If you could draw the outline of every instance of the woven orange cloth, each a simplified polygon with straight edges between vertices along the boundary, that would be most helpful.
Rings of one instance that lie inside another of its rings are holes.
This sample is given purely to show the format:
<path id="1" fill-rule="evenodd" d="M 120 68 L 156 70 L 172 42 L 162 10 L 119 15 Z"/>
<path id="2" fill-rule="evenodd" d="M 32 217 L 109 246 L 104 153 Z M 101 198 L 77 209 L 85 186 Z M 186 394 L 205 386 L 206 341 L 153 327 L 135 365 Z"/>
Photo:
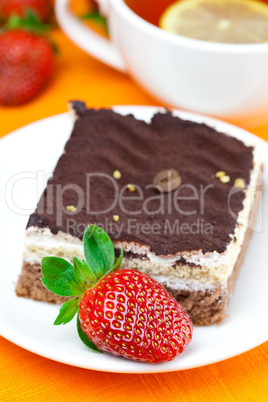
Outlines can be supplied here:
<path id="1" fill-rule="evenodd" d="M 261 345 L 253 350 L 226 361 L 204 367 L 186 371 L 158 374 L 137 375 L 133 374 L 114 374 L 81 369 L 52 361 L 29 352 L 11 343 L 0 337 L 0 401 L 6 402 L 41 401 L 118 401 L 186 401 L 268 401 L 267 389 L 268 367 L 268 343 Z M 18 107 L 0 108 L 0 135 L 2 136 L 24 125 L 45 117 L 67 111 L 66 102 L 70 99 L 84 99 L 88 106 L 105 106 L 123 104 L 157 105 L 158 103 L 147 95 L 128 77 L 105 66 L 84 53 L 72 44 L 61 32 L 57 31 L 53 35 L 60 49 L 56 70 L 53 79 L 41 94 L 29 103 Z M 257 134 L 268 141 L 268 126 L 253 130 Z"/>

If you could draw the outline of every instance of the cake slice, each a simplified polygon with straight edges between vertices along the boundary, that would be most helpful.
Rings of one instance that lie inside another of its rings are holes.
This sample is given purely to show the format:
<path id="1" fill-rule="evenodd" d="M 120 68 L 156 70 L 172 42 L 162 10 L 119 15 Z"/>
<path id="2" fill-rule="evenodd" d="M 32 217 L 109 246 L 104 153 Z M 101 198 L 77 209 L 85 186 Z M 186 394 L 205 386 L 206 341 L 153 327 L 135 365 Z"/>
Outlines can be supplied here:
<path id="1" fill-rule="evenodd" d="M 231 136 L 221 133 L 206 125 L 180 119 L 168 111 L 155 114 L 149 123 L 135 119 L 132 115 L 123 116 L 111 110 L 101 110 L 87 109 L 83 102 L 70 102 L 76 117 L 73 131 L 68 141 L 34 213 L 30 216 L 26 231 L 22 271 L 16 287 L 17 295 L 47 302 L 62 303 L 65 298 L 50 294 L 40 282 L 42 257 L 50 255 L 58 256 L 72 261 L 73 257 L 83 258 L 82 238 L 87 225 L 92 223 L 101 226 L 112 239 L 117 254 L 122 246 L 125 252 L 122 268 L 131 268 L 147 273 L 163 285 L 181 304 L 196 325 L 218 324 L 224 320 L 227 306 L 249 239 L 257 205 L 257 190 L 261 172 L 261 165 L 254 148 Z M 175 179 L 166 178 L 167 170 L 175 173 Z M 165 191 L 167 182 L 170 187 Z"/>

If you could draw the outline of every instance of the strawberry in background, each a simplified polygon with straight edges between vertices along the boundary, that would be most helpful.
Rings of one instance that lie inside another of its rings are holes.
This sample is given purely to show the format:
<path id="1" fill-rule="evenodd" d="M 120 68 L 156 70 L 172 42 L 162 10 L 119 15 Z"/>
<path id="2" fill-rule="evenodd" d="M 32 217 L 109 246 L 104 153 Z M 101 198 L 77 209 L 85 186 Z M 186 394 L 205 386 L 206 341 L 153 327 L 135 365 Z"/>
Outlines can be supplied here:
<path id="1" fill-rule="evenodd" d="M 12 15 L 17 15 L 24 18 L 25 11 L 30 9 L 41 21 L 46 21 L 48 18 L 51 11 L 51 0 L 0 0 L 0 17 L 3 21 L 7 21 Z"/>
<path id="2" fill-rule="evenodd" d="M 5 105 L 15 105 L 23 103 L 29 100 L 38 93 L 48 80 L 52 73 L 54 65 L 54 55 L 52 47 L 46 39 L 39 35 L 33 34 L 22 29 L 18 29 L 5 32 L 0 37 L 0 92 L 0 104 Z"/>
<path id="3" fill-rule="evenodd" d="M 0 105 L 18 105 L 28 101 L 38 94 L 49 80 L 54 70 L 55 59 L 54 54 L 54 46 L 48 41 L 47 32 L 51 26 L 42 22 L 35 11 L 27 8 L 22 18 L 16 14 L 12 14 L 8 21 L 1 30 L 0 37 Z M 22 3 L 25 5 L 26 1 L 14 1 L 0 0 L 0 7 L 9 3 Z M 32 1 L 32 3 L 46 3 L 47 8 L 48 1 Z M 45 17 L 45 7 L 42 12 Z M 10 6 L 9 10 L 11 14 L 12 7 Z"/>

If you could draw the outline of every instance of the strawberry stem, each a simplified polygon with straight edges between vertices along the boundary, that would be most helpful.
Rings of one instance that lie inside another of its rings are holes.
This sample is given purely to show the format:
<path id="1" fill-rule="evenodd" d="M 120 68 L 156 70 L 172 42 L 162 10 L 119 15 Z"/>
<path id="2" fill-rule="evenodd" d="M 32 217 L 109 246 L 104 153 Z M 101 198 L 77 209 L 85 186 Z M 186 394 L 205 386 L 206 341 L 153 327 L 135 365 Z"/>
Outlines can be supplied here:
<path id="1" fill-rule="evenodd" d="M 59 314 L 54 323 L 56 325 L 65 324 L 73 319 L 79 308 L 79 303 L 82 296 L 86 291 L 96 285 L 99 280 L 120 266 L 123 258 L 123 249 L 122 247 L 120 256 L 115 263 L 115 253 L 113 244 L 109 236 L 105 233 L 103 229 L 95 225 L 89 225 L 86 230 L 83 238 L 84 252 L 86 260 L 80 261 L 78 258 L 74 257 L 72 266 L 68 261 L 58 257 L 44 257 L 42 260 L 42 272 L 43 276 L 41 280 L 44 286 L 51 292 L 61 296 L 73 297 L 62 305 Z"/>

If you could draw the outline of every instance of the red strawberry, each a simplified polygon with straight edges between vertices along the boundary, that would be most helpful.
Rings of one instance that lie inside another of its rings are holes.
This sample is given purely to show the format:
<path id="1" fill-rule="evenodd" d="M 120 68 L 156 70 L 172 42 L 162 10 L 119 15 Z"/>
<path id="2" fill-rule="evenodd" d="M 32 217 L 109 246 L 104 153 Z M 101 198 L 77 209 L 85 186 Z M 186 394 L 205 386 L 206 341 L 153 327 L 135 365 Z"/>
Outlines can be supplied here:
<path id="1" fill-rule="evenodd" d="M 169 361 L 181 353 L 190 341 L 192 336 L 192 326 L 189 318 L 175 299 L 164 290 L 162 286 L 147 275 L 133 270 L 119 270 L 107 276 L 94 287 L 85 293 L 80 303 L 79 316 L 82 329 L 89 339 L 100 349 L 116 355 L 120 355 L 131 359 L 145 362 L 156 363 L 160 361 Z"/>
<path id="2" fill-rule="evenodd" d="M 22 29 L 15 29 L 6 32 L 0 35 L 0 52 L 1 56 L 0 61 L 0 104 L 7 105 L 13 105 L 25 102 L 32 98 L 44 85 L 48 80 L 52 73 L 54 65 L 54 55 L 53 50 L 49 42 L 39 35 L 35 35 Z"/>
<path id="3" fill-rule="evenodd" d="M 84 252 L 86 260 L 80 261 L 74 257 L 74 266 L 61 258 L 53 257 L 45 257 L 42 261 L 43 284 L 52 292 L 61 296 L 75 296 L 62 305 L 60 312 L 54 324 L 67 324 L 78 311 L 77 322 L 77 327 L 80 338 L 87 346 L 95 351 L 103 350 L 113 354 L 139 361 L 153 363 L 172 360 L 183 351 L 192 338 L 192 325 L 189 317 L 175 299 L 158 283 L 147 275 L 133 270 L 123 269 L 111 272 L 120 266 L 123 256 L 123 249 L 118 260 L 114 265 L 115 254 L 113 245 L 107 234 L 99 227 L 90 224 L 84 235 Z"/>
<path id="4" fill-rule="evenodd" d="M 42 21 L 46 20 L 50 12 L 51 8 L 51 4 L 50 0 L 0 0 L 0 17 L 4 20 L 8 20 L 10 16 L 15 14 L 21 17 L 25 16 L 24 15 L 26 10 L 31 9 Z"/>

